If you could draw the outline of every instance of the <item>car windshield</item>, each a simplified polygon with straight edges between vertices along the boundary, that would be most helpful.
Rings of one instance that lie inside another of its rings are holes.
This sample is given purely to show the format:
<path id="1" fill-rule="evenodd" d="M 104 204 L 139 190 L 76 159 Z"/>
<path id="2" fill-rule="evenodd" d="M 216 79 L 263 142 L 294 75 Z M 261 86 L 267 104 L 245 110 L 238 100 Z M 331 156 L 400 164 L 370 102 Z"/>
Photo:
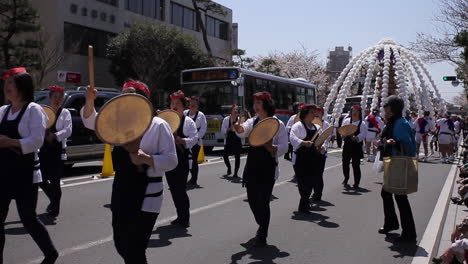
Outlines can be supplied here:
<path id="1" fill-rule="evenodd" d="M 49 92 L 47 91 L 38 91 L 40 92 L 36 92 L 34 96 L 35 97 L 34 101 L 39 104 L 48 105 L 50 105 Z"/>

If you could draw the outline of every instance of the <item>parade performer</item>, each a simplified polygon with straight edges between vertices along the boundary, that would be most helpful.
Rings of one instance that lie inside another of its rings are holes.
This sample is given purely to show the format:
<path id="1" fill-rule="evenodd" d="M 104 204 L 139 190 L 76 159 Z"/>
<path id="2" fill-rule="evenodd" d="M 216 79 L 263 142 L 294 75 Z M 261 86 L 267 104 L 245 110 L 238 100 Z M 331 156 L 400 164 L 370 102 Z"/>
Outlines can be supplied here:
<path id="1" fill-rule="evenodd" d="M 262 146 L 249 148 L 247 159 L 243 175 L 243 184 L 247 189 L 247 196 L 249 204 L 256 221 L 259 226 L 254 245 L 256 247 L 263 247 L 267 245 L 266 241 L 270 219 L 270 200 L 275 180 L 279 176 L 278 157 L 282 156 L 287 150 L 288 146 L 287 132 L 283 123 L 280 120 L 280 125 L 279 129 L 273 139 L 268 143 Z M 266 92 L 254 93 L 254 103 L 253 107 L 256 113 L 257 117 L 249 119 L 241 125 L 235 125 L 235 129 L 237 133 L 241 138 L 248 137 L 254 126 L 260 121 L 268 117 L 273 117 L 275 111 L 275 107 L 270 93 Z"/>
<path id="2" fill-rule="evenodd" d="M 122 146 L 113 146 L 112 157 L 115 168 L 115 176 L 112 188 L 111 207 L 114 245 L 117 251 L 127 264 L 147 264 L 146 250 L 155 223 L 160 212 L 163 196 L 163 174 L 177 166 L 177 157 L 172 132 L 167 122 L 160 118 L 154 117 L 149 127 L 142 137 L 138 153 L 130 153 Z M 90 86 L 86 91 L 86 102 L 80 113 L 85 127 L 94 130 L 95 121 L 97 114 L 94 107 L 94 102 L 97 96 L 97 91 Z M 123 84 L 122 93 L 135 93 L 150 98 L 150 92 L 146 84 L 132 79 Z"/>
<path id="3" fill-rule="evenodd" d="M 323 189 L 324 187 L 323 176 L 325 169 L 326 161 L 327 157 L 328 143 L 328 139 L 322 146 L 320 150 L 319 151 L 319 158 L 321 162 L 320 165 L 320 169 L 319 174 L 317 178 L 316 184 L 314 184 L 313 189 L 312 201 L 318 202 L 321 201 Z M 314 115 L 315 113 L 315 118 L 322 120 L 322 126 L 321 131 L 325 131 L 326 129 L 330 127 L 330 123 L 326 120 L 324 113 L 324 109 L 319 107 L 315 110 Z"/>
<path id="4" fill-rule="evenodd" d="M 344 137 L 343 140 L 344 142 L 342 156 L 342 162 L 344 178 L 343 184 L 345 188 L 349 188 L 348 182 L 350 173 L 350 162 L 352 162 L 354 181 L 353 188 L 358 189 L 359 187 L 361 176 L 360 163 L 360 159 L 364 158 L 363 147 L 363 142 L 366 136 L 367 128 L 366 124 L 362 119 L 362 108 L 357 105 L 352 107 L 351 117 L 347 118 L 343 121 L 343 126 L 350 124 L 356 125 L 358 128 L 356 132 L 353 135 Z"/>
<path id="5" fill-rule="evenodd" d="M 415 141 L 410 126 L 402 116 L 402 112 L 404 107 L 404 103 L 402 99 L 396 96 L 390 96 L 384 103 L 385 116 L 387 123 L 382 136 L 382 141 L 384 148 L 383 157 L 397 155 L 416 156 Z M 391 231 L 399 229 L 399 225 L 394 206 L 393 197 L 395 198 L 399 210 L 402 229 L 402 233 L 397 239 L 397 241 L 404 242 L 416 242 L 416 234 L 414 221 L 407 195 L 398 195 L 385 191 L 382 187 L 381 196 L 383 200 L 384 218 L 384 223 L 383 227 L 379 229 L 379 233 L 385 234 Z M 402 148 L 404 153 L 400 153 Z"/>
<path id="6" fill-rule="evenodd" d="M 40 165 L 43 180 L 40 186 L 50 200 L 50 203 L 47 208 L 47 213 L 52 217 L 58 217 L 60 210 L 60 204 L 62 193 L 60 184 L 60 180 L 63 174 L 64 162 L 67 158 L 66 153 L 66 144 L 67 138 L 71 136 L 72 132 L 72 121 L 70 112 L 62 106 L 64 99 L 64 88 L 57 85 L 49 87 L 50 105 L 56 115 L 55 121 L 51 128 L 46 130 L 44 143 L 39 153 Z"/>
<path id="7" fill-rule="evenodd" d="M 310 214 L 310 202 L 309 200 L 313 189 L 319 180 L 322 163 L 322 159 L 319 152 L 314 144 L 315 135 L 319 133 L 320 126 L 314 124 L 315 112 L 317 108 L 315 105 L 307 105 L 302 107 L 299 113 L 300 117 L 300 122 L 295 123 L 292 128 L 290 134 L 290 141 L 293 146 L 294 151 L 293 160 L 293 165 L 297 176 L 298 188 L 300 196 L 298 211 L 305 214 Z"/>
<path id="8" fill-rule="evenodd" d="M 10 69 L 1 76 L 5 83 L 4 90 L 5 96 L 10 104 L 0 107 L 0 177 L 3 181 L 0 185 L 0 264 L 3 264 L 3 251 L 5 243 L 5 221 L 8 214 L 10 201 L 15 200 L 20 219 L 27 231 L 39 247 L 45 256 L 43 264 L 53 264 L 58 257 L 58 253 L 46 229 L 36 216 L 36 209 L 38 194 L 38 184 L 41 180 L 41 175 L 36 163 L 36 154 L 43 143 L 48 118 L 42 107 L 34 102 L 34 87 L 32 78 L 23 67 Z"/>
<path id="9" fill-rule="evenodd" d="M 419 151 L 421 143 L 423 144 L 424 150 L 425 155 L 422 161 L 427 161 L 428 155 L 428 139 L 429 133 L 435 130 L 435 126 L 434 122 L 430 119 L 430 113 L 431 112 L 428 111 L 424 112 L 424 116 L 417 119 L 414 124 L 416 128 L 416 136 L 415 138 L 417 146 L 416 148 L 416 152 L 419 153 Z"/>
<path id="10" fill-rule="evenodd" d="M 378 114 L 378 110 L 373 110 L 372 113 L 368 114 L 365 119 L 368 128 L 365 141 L 366 153 L 368 156 L 367 161 L 372 162 L 374 162 L 375 157 L 377 149 L 376 143 L 375 142 L 380 134 L 384 126 L 384 123 L 382 119 Z"/>
<path id="11" fill-rule="evenodd" d="M 175 169 L 166 172 L 166 177 L 173 199 L 177 214 L 177 218 L 170 223 L 187 229 L 190 225 L 190 211 L 189 213 L 190 203 L 187 191 L 187 182 L 190 166 L 191 154 L 190 149 L 199 141 L 196 124 L 191 118 L 187 118 L 183 113 L 188 104 L 188 102 L 183 92 L 180 90 L 170 95 L 170 108 L 175 111 L 178 112 L 181 117 L 181 122 L 179 127 L 175 134 L 174 133 L 177 154 L 178 164 Z"/>
<path id="12" fill-rule="evenodd" d="M 198 157 L 201 147 L 202 143 L 202 139 L 207 131 L 207 121 L 205 116 L 203 112 L 199 111 L 200 103 L 198 97 L 189 97 L 189 109 L 184 111 L 184 115 L 191 118 L 195 122 L 198 133 L 198 142 L 193 146 L 191 150 L 192 154 L 191 167 L 190 172 L 192 176 L 188 183 L 188 184 L 193 185 L 197 185 L 198 175 L 199 170 L 198 161 Z"/>
<path id="13" fill-rule="evenodd" d="M 438 127 L 440 127 L 438 140 L 440 151 L 442 155 L 442 163 L 446 163 L 450 162 L 453 152 L 452 142 L 454 141 L 455 127 L 453 120 L 450 118 L 450 114 L 445 114 L 444 118 L 439 119 L 436 123 Z"/>
<path id="14" fill-rule="evenodd" d="M 231 175 L 231 167 L 229 159 L 229 155 L 234 155 L 235 159 L 235 167 L 234 171 L 233 178 L 238 178 L 238 173 L 240 165 L 240 156 L 242 147 L 242 143 L 241 139 L 236 134 L 234 129 L 234 125 L 240 120 L 239 113 L 239 107 L 235 104 L 231 106 L 231 110 L 230 115 L 224 118 L 222 124 L 221 131 L 224 136 L 225 134 L 224 147 L 223 158 L 227 168 L 227 176 Z"/>
<path id="15" fill-rule="evenodd" d="M 300 110 L 302 106 L 306 105 L 305 104 L 301 102 L 295 102 L 292 107 L 293 113 L 288 120 L 287 125 L 286 123 L 286 128 L 288 135 L 288 140 L 289 138 L 289 134 L 294 123 L 296 119 L 296 117 Z M 291 160 L 291 156 L 293 151 L 293 148 L 291 143 L 289 143 L 288 147 L 288 151 L 284 156 L 285 159 L 287 160 Z"/>

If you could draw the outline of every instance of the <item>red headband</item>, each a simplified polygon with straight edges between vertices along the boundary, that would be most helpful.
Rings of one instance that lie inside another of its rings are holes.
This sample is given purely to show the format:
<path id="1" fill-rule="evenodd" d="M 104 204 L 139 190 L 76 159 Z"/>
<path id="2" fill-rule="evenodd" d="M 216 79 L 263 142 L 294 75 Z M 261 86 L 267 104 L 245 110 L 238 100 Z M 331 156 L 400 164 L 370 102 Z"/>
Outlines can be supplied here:
<path id="1" fill-rule="evenodd" d="M 176 92 L 170 95 L 170 99 L 173 100 L 175 100 L 185 98 L 185 96 L 183 92 L 179 90 L 179 91 Z"/>
<path id="2" fill-rule="evenodd" d="M 362 108 L 358 105 L 354 105 L 353 107 L 352 105 L 352 109 L 356 109 L 357 110 L 362 111 Z"/>
<path id="3" fill-rule="evenodd" d="M 141 91 L 149 98 L 150 96 L 150 92 L 148 88 L 145 84 L 141 83 L 142 82 L 128 81 L 130 82 L 125 82 L 122 89 L 131 88 L 129 87 L 137 89 Z"/>
<path id="4" fill-rule="evenodd" d="M 238 107 L 238 105 L 236 104 L 232 104 L 231 107 L 232 108 Z"/>
<path id="5" fill-rule="evenodd" d="M 271 94 L 267 92 L 259 92 L 252 95 L 254 96 L 254 100 L 269 99 L 271 99 Z"/>
<path id="6" fill-rule="evenodd" d="M 198 97 L 193 96 L 188 99 L 191 101 L 197 101 L 198 102 L 199 101 L 199 97 Z"/>
<path id="7" fill-rule="evenodd" d="M 64 87 L 57 85 L 52 85 L 54 86 L 50 86 L 49 89 L 52 92 L 64 92 Z"/>
<path id="8" fill-rule="evenodd" d="M 18 67 L 16 68 L 12 68 L 8 70 L 2 74 L 2 78 L 4 81 L 8 79 L 9 77 L 20 73 L 24 73 L 26 72 L 26 68 L 22 67 Z"/>
<path id="9" fill-rule="evenodd" d="M 316 108 L 315 111 L 323 113 L 324 111 L 324 109 L 322 108 Z"/>

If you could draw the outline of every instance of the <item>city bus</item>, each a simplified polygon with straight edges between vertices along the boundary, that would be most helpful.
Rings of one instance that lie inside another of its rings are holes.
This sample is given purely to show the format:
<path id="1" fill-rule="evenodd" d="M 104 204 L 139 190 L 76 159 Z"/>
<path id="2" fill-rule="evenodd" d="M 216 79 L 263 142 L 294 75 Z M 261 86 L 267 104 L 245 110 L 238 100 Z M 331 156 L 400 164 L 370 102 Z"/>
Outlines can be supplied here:
<path id="1" fill-rule="evenodd" d="M 267 91 L 271 93 L 275 102 L 276 110 L 275 115 L 286 124 L 289 117 L 292 113 L 292 104 L 297 101 L 311 104 L 317 102 L 317 94 L 315 86 L 302 79 L 289 79 L 276 76 L 235 67 L 215 67 L 211 68 L 205 68 L 184 70 L 181 74 L 181 88 L 187 96 L 196 96 L 200 98 L 200 105 L 201 111 L 205 113 L 208 124 L 207 132 L 203 139 L 205 149 L 208 151 L 216 146 L 224 146 L 224 136 L 221 132 L 221 126 L 223 118 L 228 115 L 233 104 L 239 105 L 244 110 L 254 114 L 252 109 L 253 103 L 252 95 L 256 92 L 263 91 Z"/>

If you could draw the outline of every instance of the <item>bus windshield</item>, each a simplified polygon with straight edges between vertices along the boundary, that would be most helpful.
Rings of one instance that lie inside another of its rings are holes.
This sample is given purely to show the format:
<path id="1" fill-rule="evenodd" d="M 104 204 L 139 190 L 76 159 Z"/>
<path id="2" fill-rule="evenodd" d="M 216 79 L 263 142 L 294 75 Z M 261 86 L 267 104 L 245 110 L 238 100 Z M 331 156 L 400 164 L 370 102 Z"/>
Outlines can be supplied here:
<path id="1" fill-rule="evenodd" d="M 234 86 L 229 82 L 218 82 L 216 83 L 209 83 L 187 84 L 183 86 L 184 93 L 185 93 L 191 96 L 196 96 L 200 98 L 200 107 L 203 112 L 211 114 L 226 114 L 227 107 L 229 107 L 233 104 L 240 104 L 238 94 L 238 88 Z"/>

